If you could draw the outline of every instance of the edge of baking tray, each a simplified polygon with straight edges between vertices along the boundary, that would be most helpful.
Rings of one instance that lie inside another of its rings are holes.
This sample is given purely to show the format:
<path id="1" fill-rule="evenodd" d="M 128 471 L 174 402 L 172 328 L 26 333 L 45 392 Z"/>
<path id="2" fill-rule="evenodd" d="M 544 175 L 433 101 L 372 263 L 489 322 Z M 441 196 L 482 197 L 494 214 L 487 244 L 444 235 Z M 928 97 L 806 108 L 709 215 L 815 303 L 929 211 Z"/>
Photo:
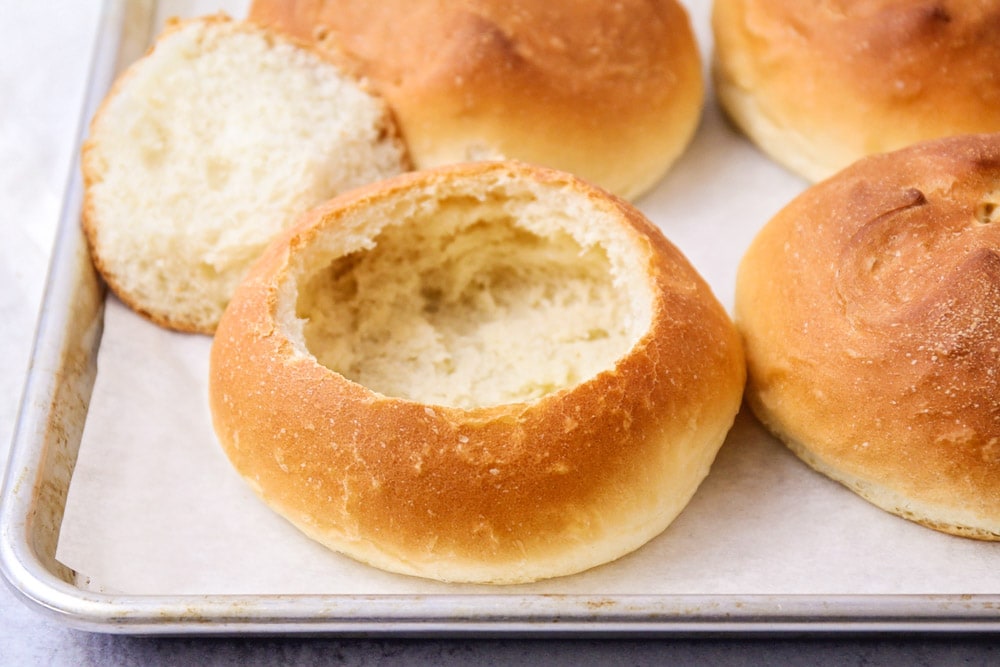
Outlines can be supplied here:
<path id="1" fill-rule="evenodd" d="M 71 475 L 80 442 L 71 420 L 84 418 L 95 371 L 94 361 L 101 334 L 104 290 L 90 264 L 78 219 L 83 191 L 78 164 L 74 159 L 39 319 L 33 351 L 0 499 L 0 574 L 26 604 L 74 628 L 117 634 L 335 634 L 348 636 L 657 635 L 907 632 L 1000 633 L 1000 595 L 643 595 L 611 596 L 492 594 L 486 595 L 122 595 L 87 591 L 74 584 L 74 574 L 56 561 L 54 540 L 40 541 L 38 528 L 45 520 L 59 525 L 66 489 L 54 489 L 53 479 Z M 137 55 L 138 44 L 126 44 L 125 25 L 149 20 L 152 13 L 149 0 L 105 0 L 79 136 L 82 140 L 89 120 L 120 66 Z"/>

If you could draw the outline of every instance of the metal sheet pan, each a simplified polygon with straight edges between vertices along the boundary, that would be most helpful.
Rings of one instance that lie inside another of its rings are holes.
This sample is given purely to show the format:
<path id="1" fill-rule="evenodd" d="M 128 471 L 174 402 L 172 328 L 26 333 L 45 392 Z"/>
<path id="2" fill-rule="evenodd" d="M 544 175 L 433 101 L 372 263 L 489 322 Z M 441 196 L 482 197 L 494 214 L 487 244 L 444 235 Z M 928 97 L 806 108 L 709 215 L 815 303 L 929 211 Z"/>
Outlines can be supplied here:
<path id="1" fill-rule="evenodd" d="M 1000 632 L 1000 595 L 608 595 L 222 595 L 122 595 L 92 592 L 76 584 L 76 574 L 54 559 L 57 539 L 96 371 L 95 358 L 101 340 L 104 290 L 90 263 L 78 222 L 83 189 L 75 163 L 65 200 L 23 398 L 0 499 L 0 566 L 8 583 L 29 604 L 74 627 L 100 632 L 132 634 L 183 634 L 300 633 L 360 636 L 525 635 L 657 635 L 825 633 L 902 631 L 911 632 Z M 116 72 L 145 49 L 165 4 L 148 1 L 108 0 L 104 7 L 86 103 L 81 115 L 80 137 Z"/>

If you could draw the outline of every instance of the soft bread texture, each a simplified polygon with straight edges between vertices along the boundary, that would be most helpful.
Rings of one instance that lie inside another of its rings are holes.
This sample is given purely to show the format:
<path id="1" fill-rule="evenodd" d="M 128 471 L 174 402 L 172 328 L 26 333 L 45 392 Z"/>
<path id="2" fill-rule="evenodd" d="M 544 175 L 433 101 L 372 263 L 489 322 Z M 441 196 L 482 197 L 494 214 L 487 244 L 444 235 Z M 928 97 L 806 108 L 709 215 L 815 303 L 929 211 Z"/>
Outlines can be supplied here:
<path id="1" fill-rule="evenodd" d="M 713 9 L 714 73 L 717 95 L 724 109 L 739 127 L 767 153 L 793 171 L 813 181 L 822 180 L 866 155 L 898 149 L 919 141 L 959 134 L 1000 132 L 1000 4 L 994 0 L 833 0 L 825 2 L 802 2 L 798 0 L 715 0 Z"/>
<path id="2" fill-rule="evenodd" d="M 562 0 L 468 0 L 461 2 L 438 0 L 255 0 L 249 18 L 346 54 L 393 108 L 416 167 L 424 168 L 477 159 L 511 158 L 569 171 L 627 198 L 635 198 L 653 186 L 686 148 L 697 126 L 703 105 L 704 85 L 699 52 L 687 13 L 676 0 Z"/>
<path id="3" fill-rule="evenodd" d="M 272 244 L 237 291 L 221 322 L 211 350 L 210 403 L 218 438 L 234 466 L 266 502 L 308 535 L 334 550 L 386 570 L 445 581 L 508 584 L 570 574 L 616 559 L 658 535 L 681 511 L 708 472 L 740 406 L 746 371 L 738 336 L 727 314 L 683 256 L 632 206 L 567 174 L 514 162 L 480 162 L 412 173 L 344 195 L 315 209 Z"/>
<path id="4" fill-rule="evenodd" d="M 93 120 L 82 158 L 86 190 L 83 222 L 95 264 L 112 289 L 131 307 L 159 324 L 184 331 L 212 332 L 236 284 L 277 231 L 291 224 L 300 212 L 343 191 L 405 170 L 409 164 L 387 107 L 334 64 L 308 48 L 253 25 L 216 16 L 170 24 L 147 55 L 122 74 Z"/>
<path id="5" fill-rule="evenodd" d="M 867 159 L 801 194 L 764 227 L 742 260 L 738 274 L 735 315 L 745 343 L 749 370 L 747 397 L 756 414 L 806 462 L 886 510 L 942 531 L 987 540 L 1000 540 L 1000 135 L 975 135 L 938 140 Z"/>

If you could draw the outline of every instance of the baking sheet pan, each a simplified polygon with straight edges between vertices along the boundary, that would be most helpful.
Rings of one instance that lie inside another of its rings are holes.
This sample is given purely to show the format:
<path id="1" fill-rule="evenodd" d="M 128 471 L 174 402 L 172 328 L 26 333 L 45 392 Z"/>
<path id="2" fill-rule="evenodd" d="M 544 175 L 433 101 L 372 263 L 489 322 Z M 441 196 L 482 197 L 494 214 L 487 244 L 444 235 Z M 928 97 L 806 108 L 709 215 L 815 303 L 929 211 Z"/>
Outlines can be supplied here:
<path id="1" fill-rule="evenodd" d="M 60 562 L 56 555 L 70 490 L 79 461 L 104 454 L 86 449 L 115 443 L 83 436 L 91 411 L 107 316 L 114 327 L 131 316 L 113 299 L 108 299 L 90 264 L 78 223 L 82 184 L 76 175 L 69 185 L 0 507 L 0 565 L 7 580 L 26 601 L 77 627 L 104 632 L 154 634 L 307 632 L 357 635 L 747 633 L 878 631 L 1000 632 L 1000 557 L 997 547 L 944 536 L 882 514 L 835 485 L 806 470 L 743 414 L 703 489 L 665 537 L 638 554 L 594 573 L 515 588 L 452 587 L 373 575 L 347 591 L 320 582 L 284 588 L 280 578 L 270 585 L 218 587 L 202 584 L 211 569 L 185 584 L 173 573 L 154 583 L 110 586 Z M 711 100 L 693 146 L 660 187 L 638 202 L 706 276 L 727 306 L 740 250 L 767 216 L 804 185 L 766 160 L 725 126 Z M 223 10 L 240 17 L 246 3 L 111 0 L 105 4 L 81 133 L 117 70 L 143 52 L 167 15 L 189 16 Z M 806 523 L 803 513 L 792 518 L 781 502 L 816 514 L 836 512 L 845 526 L 854 515 L 866 524 L 850 534 Z M 707 2 L 688 2 L 707 59 Z M 863 560 L 881 534 L 900 558 Z M 109 553 L 128 553 L 123 541 L 93 539 Z M 710 541 L 724 514 L 731 539 Z M 809 498 L 781 495 L 801 483 L 811 485 Z M 714 545 L 701 553 L 677 554 L 678 545 Z M 927 572 L 921 571 L 914 554 L 928 553 Z M 935 575 L 946 560 L 955 577 Z M 692 224 L 677 224 L 671 217 L 698 216 Z M 702 565 L 709 571 L 684 570 L 683 563 Z M 140 550 L 125 560 L 151 557 Z"/>

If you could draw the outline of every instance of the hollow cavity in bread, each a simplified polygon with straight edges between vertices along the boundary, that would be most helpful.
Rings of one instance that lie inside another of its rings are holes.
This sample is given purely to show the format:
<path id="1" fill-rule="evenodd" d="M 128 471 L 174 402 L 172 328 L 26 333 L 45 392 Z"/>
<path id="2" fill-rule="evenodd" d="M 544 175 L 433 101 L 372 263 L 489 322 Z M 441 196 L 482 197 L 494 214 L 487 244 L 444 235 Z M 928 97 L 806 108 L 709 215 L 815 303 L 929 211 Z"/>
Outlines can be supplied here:
<path id="1" fill-rule="evenodd" d="M 304 320 L 304 345 L 324 365 L 384 395 L 466 408 L 531 400 L 585 380 L 613 366 L 616 359 L 625 354 L 649 323 L 635 320 L 627 292 L 617 284 L 607 250 L 599 243 L 582 244 L 566 231 L 574 221 L 552 226 L 552 219 L 563 214 L 558 207 L 532 214 L 538 200 L 528 191 L 491 202 L 465 201 L 457 196 L 422 202 L 404 215 L 407 225 L 386 225 L 372 241 L 373 247 L 340 257 L 300 279 L 295 315 Z M 546 216 L 533 230 L 528 217 Z"/>

